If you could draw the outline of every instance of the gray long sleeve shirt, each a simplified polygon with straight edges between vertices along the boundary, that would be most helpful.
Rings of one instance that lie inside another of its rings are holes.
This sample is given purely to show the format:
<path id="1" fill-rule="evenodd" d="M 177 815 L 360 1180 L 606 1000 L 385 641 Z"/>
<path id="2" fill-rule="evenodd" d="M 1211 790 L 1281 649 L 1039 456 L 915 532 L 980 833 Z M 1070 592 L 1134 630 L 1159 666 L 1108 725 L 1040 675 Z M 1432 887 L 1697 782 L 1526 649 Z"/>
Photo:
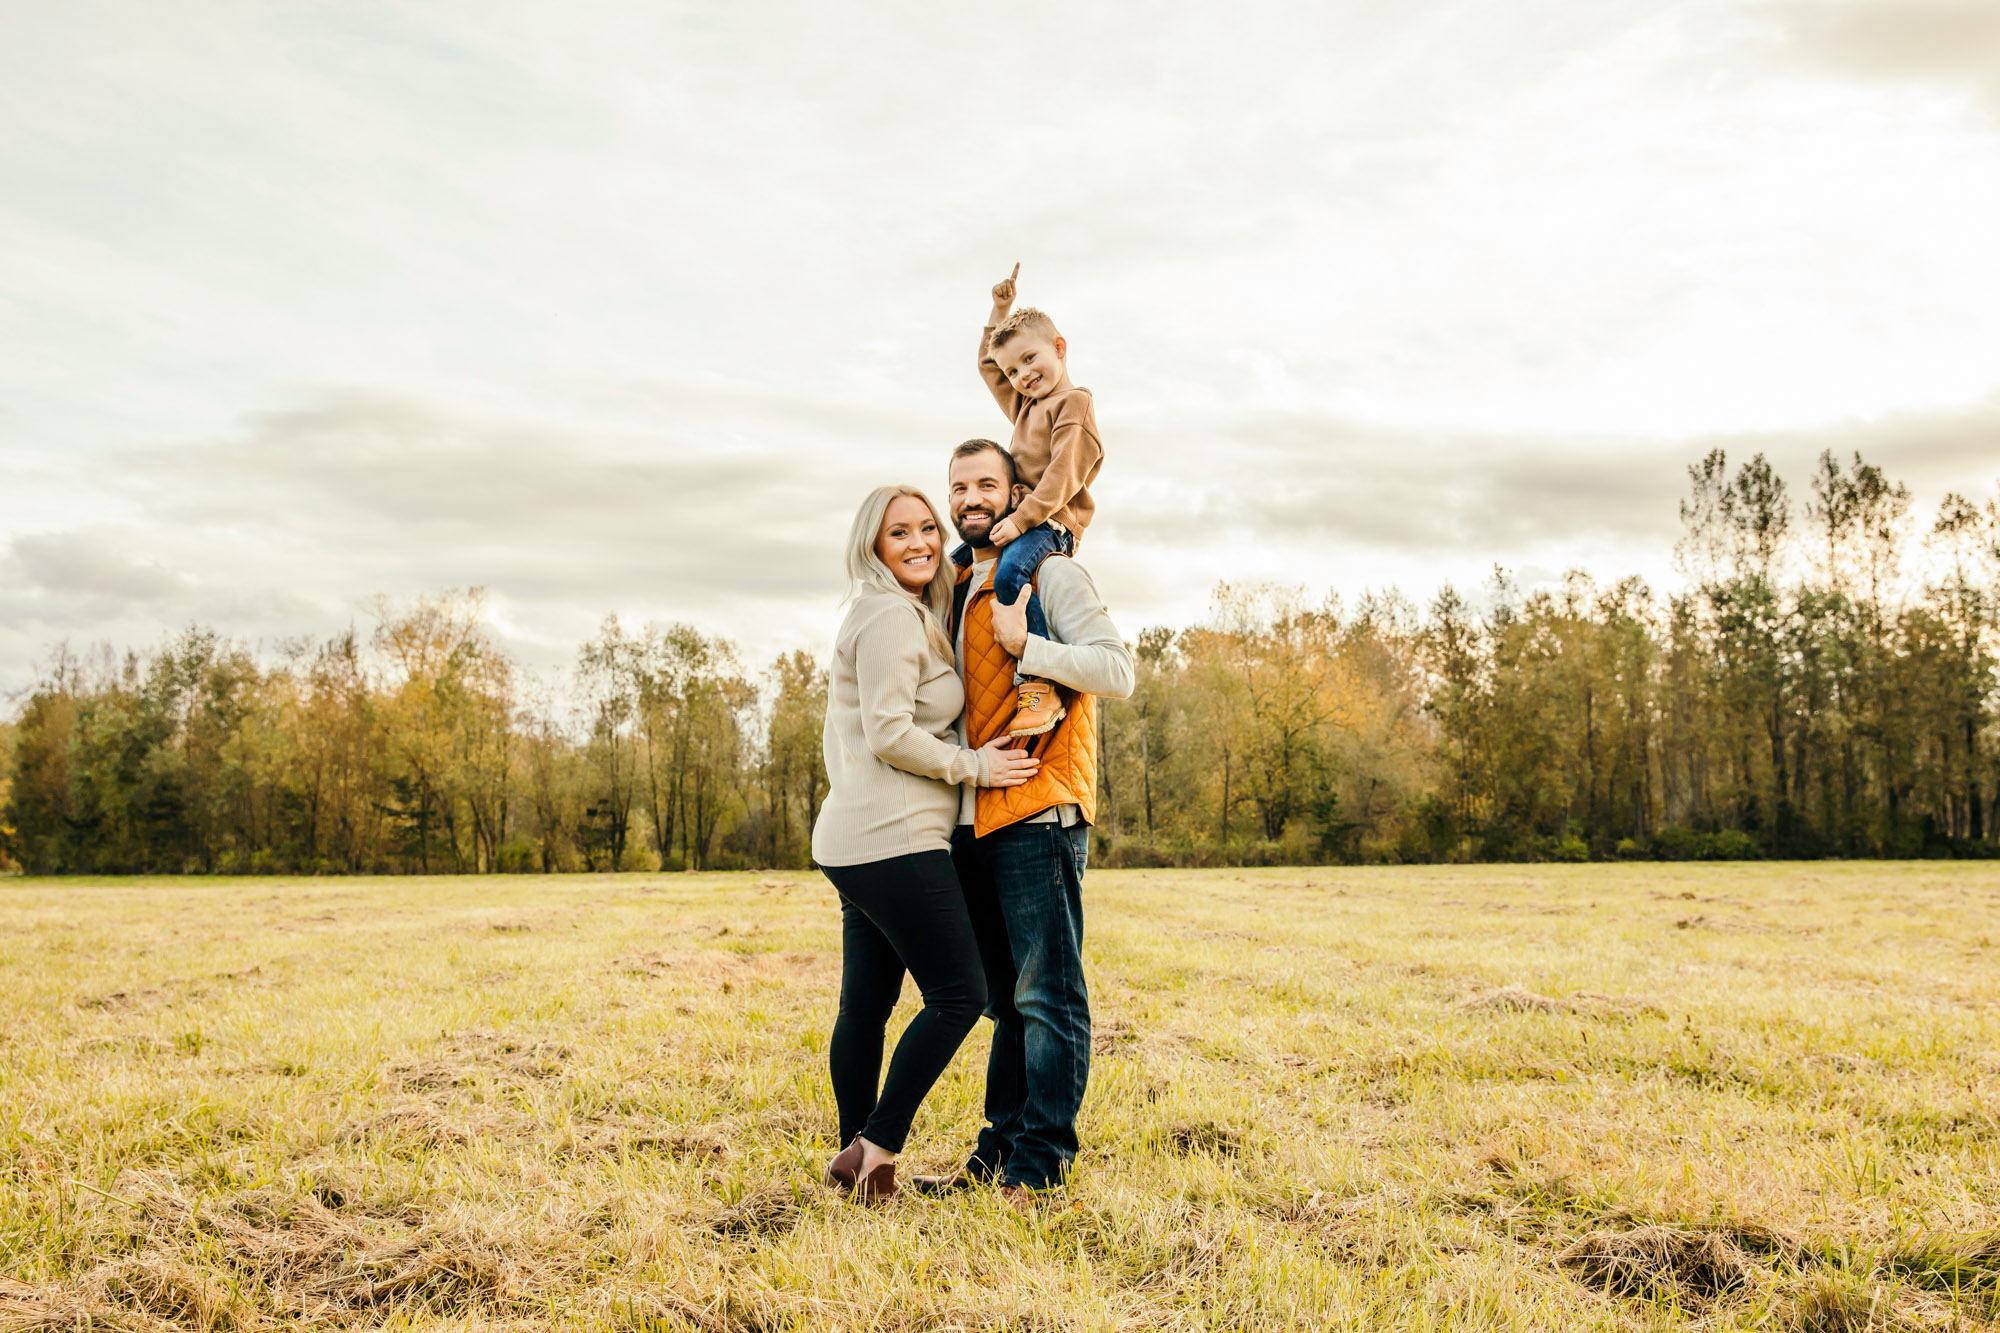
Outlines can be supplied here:
<path id="1" fill-rule="evenodd" d="M 1132 653 L 1115 627 L 1088 571 L 1073 558 L 1057 557 L 1042 562 L 1034 582 L 1051 636 L 1030 635 L 1020 661 L 1022 675 L 1047 680 L 1079 692 L 1106 698 L 1128 698 L 1136 685 Z M 1063 804 L 1026 822 L 1060 822 L 1068 827 L 1081 817 L 1075 804 Z M 961 786 L 959 824 L 972 825 L 975 815 L 975 788 L 969 784 Z M 955 664 L 962 679 L 964 668 L 964 617 L 960 617 L 955 644 Z M 977 563 L 971 571 L 972 586 L 982 586 L 993 561 Z M 961 715 L 956 726 L 960 746 L 967 744 L 965 718 Z"/>

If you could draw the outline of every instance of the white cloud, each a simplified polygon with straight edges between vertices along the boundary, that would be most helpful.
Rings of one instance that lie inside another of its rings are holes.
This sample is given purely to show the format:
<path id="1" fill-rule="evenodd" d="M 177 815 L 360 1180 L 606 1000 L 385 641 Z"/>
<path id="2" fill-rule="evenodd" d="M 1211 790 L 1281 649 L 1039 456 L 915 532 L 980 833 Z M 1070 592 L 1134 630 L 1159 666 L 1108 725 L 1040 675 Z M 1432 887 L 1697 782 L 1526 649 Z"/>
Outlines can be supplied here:
<path id="1" fill-rule="evenodd" d="M 0 686 L 58 635 L 143 638 L 192 616 L 250 635 L 333 627 L 368 593 L 491 584 L 525 653 L 556 654 L 605 613 L 691 617 L 754 646 L 818 646 L 832 624 L 832 557 L 851 497 L 886 479 L 935 482 L 951 442 L 1002 429 L 968 365 L 987 285 L 1020 258 L 1026 297 L 1057 313 L 1110 450 L 1087 556 L 1127 625 L 1198 615 L 1218 575 L 1425 588 L 1490 566 L 1653 568 L 1665 562 L 1682 465 L 1715 438 L 1810 452 L 1812 440 L 1866 439 L 1922 488 L 1987 485 L 1993 456 L 1946 422 L 1981 422 L 2000 360 L 2000 142 L 1989 48 L 1964 37 L 1991 7 L 1937 1 L 1537 0 L 1434 4 L 1069 6 L 1059 42 L 1036 42 L 992 14 L 924 4 L 564 7 L 542 3 L 250 8 L 99 3 L 11 13 L 0 69 Z"/>
<path id="2" fill-rule="evenodd" d="M 123 603 L 158 601 L 183 588 L 185 581 L 159 565 L 125 558 L 88 533 L 17 534 L 10 543 L 12 557 L 19 564 L 27 587 L 61 596 L 99 597 Z"/>
<path id="3" fill-rule="evenodd" d="M 1795 51 L 1807 60 L 1837 74 L 1897 83 L 1939 97 L 1967 94 L 1982 101 L 1990 113 L 2000 117 L 2000 10 L 1984 0 L 1786 0 L 1772 10 L 1785 28 Z"/>

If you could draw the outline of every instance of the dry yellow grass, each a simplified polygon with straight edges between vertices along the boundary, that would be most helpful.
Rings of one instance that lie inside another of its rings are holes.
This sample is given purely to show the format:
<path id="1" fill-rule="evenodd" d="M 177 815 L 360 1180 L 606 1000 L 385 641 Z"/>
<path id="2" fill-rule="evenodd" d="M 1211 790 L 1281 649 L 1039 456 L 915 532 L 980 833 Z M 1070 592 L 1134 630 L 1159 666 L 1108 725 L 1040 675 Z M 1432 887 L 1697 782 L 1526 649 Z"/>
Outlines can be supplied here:
<path id="1" fill-rule="evenodd" d="M 450 880 L 0 882 L 0 1328 L 196 1328 L 1007 1329 L 1980 1329 L 2000 1319 L 2000 873 L 1975 865 L 1093 872 L 1086 888 L 1097 1047 L 1078 1175 L 1066 1195 L 1022 1219 L 989 1192 L 866 1209 L 816 1188 L 835 1122 L 822 1061 L 838 975 L 836 913 L 825 881 L 808 873 Z M 987 1036 L 982 1024 L 920 1116 L 907 1169 L 946 1168 L 971 1143 Z"/>

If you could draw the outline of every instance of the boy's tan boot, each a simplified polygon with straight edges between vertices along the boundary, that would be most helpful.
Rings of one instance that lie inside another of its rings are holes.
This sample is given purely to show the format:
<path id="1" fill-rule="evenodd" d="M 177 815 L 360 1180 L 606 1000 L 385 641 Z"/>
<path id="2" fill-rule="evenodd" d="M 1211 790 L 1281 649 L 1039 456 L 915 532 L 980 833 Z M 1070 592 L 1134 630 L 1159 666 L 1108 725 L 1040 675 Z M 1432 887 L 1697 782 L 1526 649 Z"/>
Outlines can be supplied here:
<path id="1" fill-rule="evenodd" d="M 1067 714 L 1057 688 L 1044 680 L 1026 679 L 1017 686 L 1018 711 L 1008 729 L 1008 735 L 1018 737 L 1046 734 Z"/>

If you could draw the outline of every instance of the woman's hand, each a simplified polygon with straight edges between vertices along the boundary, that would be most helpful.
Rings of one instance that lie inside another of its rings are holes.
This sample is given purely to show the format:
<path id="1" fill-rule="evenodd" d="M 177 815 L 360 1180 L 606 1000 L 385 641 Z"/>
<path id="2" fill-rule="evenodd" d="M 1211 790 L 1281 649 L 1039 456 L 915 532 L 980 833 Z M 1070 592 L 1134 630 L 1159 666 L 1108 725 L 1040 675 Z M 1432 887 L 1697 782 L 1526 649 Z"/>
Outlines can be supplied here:
<path id="1" fill-rule="evenodd" d="M 1040 760 L 1030 755 L 1009 735 L 1002 734 L 980 748 L 980 753 L 985 756 L 983 766 L 985 779 L 978 785 L 995 788 L 1013 787 L 1024 784 L 1034 776 L 1040 767 Z"/>

